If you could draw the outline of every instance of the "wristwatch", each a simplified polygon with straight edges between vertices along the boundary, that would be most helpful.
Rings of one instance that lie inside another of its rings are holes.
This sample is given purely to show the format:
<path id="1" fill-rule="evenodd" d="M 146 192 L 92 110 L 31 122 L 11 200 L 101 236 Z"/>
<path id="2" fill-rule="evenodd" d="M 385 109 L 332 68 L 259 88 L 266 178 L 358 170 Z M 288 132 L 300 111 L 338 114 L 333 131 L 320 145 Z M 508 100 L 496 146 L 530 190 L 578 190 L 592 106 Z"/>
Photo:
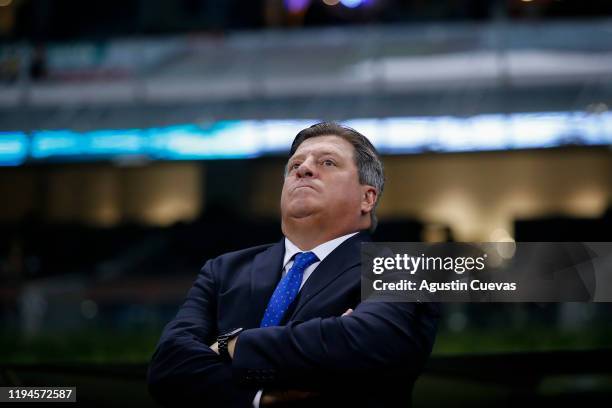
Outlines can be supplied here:
<path id="1" fill-rule="evenodd" d="M 229 354 L 228 349 L 228 345 L 229 341 L 237 336 L 244 328 L 237 328 L 227 332 L 220 335 L 217 337 L 219 355 L 225 360 L 231 360 L 231 356 Z"/>

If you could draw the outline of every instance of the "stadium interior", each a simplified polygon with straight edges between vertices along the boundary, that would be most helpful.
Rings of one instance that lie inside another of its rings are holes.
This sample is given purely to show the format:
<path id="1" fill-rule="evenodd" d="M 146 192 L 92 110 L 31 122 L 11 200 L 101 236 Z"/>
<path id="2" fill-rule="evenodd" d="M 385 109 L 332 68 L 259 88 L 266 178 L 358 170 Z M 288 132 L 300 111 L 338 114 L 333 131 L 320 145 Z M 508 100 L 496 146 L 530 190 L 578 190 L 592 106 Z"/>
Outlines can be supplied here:
<path id="1" fill-rule="evenodd" d="M 0 0 L 0 350 L 0 385 L 77 384 L 80 402 L 152 406 L 143 375 L 161 329 L 173 316 L 205 260 L 226 252 L 281 239 L 279 200 L 289 145 L 298 130 L 323 119 L 348 124 L 371 138 L 383 156 L 387 183 L 378 212 L 377 241 L 612 241 L 612 2 L 560 0 L 458 0 L 453 2 L 410 0 L 157 0 L 103 1 Z M 414 393 L 414 407 L 552 404 L 563 406 L 604 404 L 612 394 L 612 370 L 603 362 L 612 355 L 612 309 L 608 303 L 474 304 L 446 304 L 432 358 Z"/>

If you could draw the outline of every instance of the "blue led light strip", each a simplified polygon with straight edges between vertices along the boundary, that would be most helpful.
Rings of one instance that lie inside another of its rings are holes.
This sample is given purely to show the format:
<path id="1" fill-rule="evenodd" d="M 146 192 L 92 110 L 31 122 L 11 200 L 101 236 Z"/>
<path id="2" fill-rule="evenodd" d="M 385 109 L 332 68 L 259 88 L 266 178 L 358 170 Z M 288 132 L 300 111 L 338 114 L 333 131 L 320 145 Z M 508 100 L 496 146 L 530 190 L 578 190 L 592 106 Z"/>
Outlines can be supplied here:
<path id="1" fill-rule="evenodd" d="M 209 125 L 188 124 L 146 129 L 107 129 L 88 132 L 79 132 L 68 130 L 39 130 L 27 135 L 22 132 L 0 132 L 0 166 L 17 166 L 27 162 L 66 161 L 83 161 L 140 156 L 155 160 L 198 160 L 248 158 L 276 154 L 286 154 L 293 139 L 300 130 L 318 121 L 316 120 L 234 120 L 216 122 Z M 401 117 L 377 119 L 355 119 L 342 122 L 364 133 L 383 154 L 406 154 L 428 152 L 463 152 L 547 148 L 572 145 L 583 146 L 599 146 L 612 145 L 612 112 L 590 114 L 583 112 L 548 112 L 550 113 L 490 114 L 463 118 L 447 116 L 441 117 Z"/>

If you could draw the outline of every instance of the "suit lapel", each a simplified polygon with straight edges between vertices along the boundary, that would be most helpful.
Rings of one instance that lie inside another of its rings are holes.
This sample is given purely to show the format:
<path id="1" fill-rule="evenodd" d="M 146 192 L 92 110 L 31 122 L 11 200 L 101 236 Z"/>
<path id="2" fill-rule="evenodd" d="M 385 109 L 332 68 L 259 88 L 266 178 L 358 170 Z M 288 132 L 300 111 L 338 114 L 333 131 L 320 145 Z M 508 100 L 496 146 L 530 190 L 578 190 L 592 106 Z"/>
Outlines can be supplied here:
<path id="1" fill-rule="evenodd" d="M 366 242 L 372 240 L 367 232 L 360 232 L 344 242 L 328 255 L 315 269 L 302 288 L 299 295 L 297 304 L 292 314 L 292 318 L 299 312 L 301 308 L 334 280 L 341 275 L 347 270 L 361 263 L 361 258 L 360 254 L 361 246 L 361 242 Z"/>
<path id="2" fill-rule="evenodd" d="M 282 269 L 282 263 L 284 255 L 284 239 L 281 240 L 269 248 L 265 251 L 260 253 L 255 257 L 251 271 L 251 296 L 250 303 L 247 307 L 254 327 L 259 327 L 262 318 L 268 303 L 281 277 Z"/>

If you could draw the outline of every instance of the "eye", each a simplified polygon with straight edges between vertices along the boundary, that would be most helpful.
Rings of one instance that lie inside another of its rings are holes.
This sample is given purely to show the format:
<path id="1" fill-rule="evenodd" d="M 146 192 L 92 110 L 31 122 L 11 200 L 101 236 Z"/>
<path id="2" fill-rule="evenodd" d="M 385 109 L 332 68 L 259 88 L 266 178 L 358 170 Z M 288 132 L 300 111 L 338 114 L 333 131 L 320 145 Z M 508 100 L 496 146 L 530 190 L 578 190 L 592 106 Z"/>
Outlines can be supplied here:
<path id="1" fill-rule="evenodd" d="M 296 170 L 300 165 L 300 163 L 298 162 L 294 162 L 290 164 L 289 169 L 292 170 Z"/>
<path id="2" fill-rule="evenodd" d="M 322 164 L 325 166 L 334 166 L 336 165 L 334 161 L 330 159 L 326 159 L 322 161 Z"/>

